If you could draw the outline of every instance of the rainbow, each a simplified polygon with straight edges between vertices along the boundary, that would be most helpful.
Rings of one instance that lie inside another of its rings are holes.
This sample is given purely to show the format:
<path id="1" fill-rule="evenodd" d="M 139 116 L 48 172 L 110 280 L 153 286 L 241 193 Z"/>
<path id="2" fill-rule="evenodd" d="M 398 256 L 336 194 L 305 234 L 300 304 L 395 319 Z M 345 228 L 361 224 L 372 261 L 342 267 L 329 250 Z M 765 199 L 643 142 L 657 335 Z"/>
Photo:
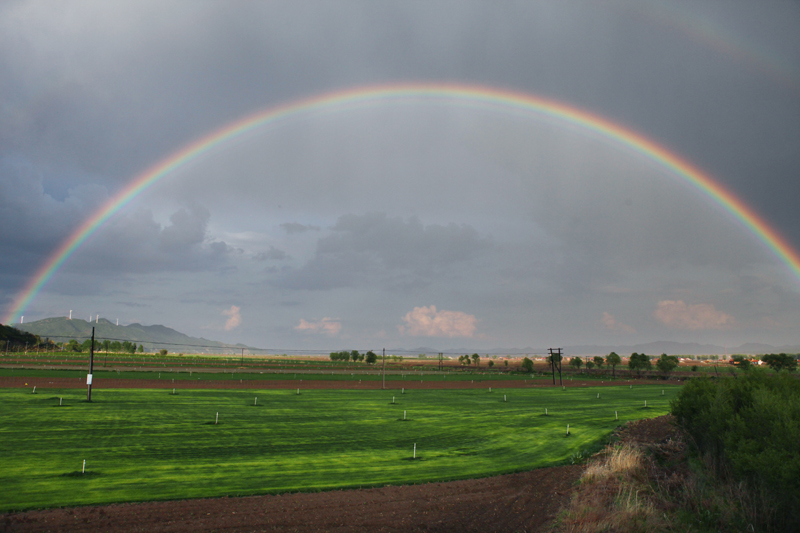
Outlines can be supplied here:
<path id="1" fill-rule="evenodd" d="M 742 223 L 745 228 L 768 247 L 800 281 L 800 254 L 775 230 L 742 201 L 707 174 L 661 145 L 634 131 L 600 116 L 567 104 L 525 93 L 483 86 L 452 84 L 393 84 L 361 87 L 311 97 L 266 109 L 234 122 L 195 141 L 164 159 L 137 176 L 70 235 L 47 259 L 15 299 L 1 322 L 14 323 L 63 264 L 82 244 L 110 218 L 152 185 L 197 157 L 262 127 L 324 111 L 342 111 L 386 104 L 409 103 L 429 103 L 481 109 L 504 113 L 554 120 L 609 139 L 651 161 L 683 180 L 720 205 Z"/>

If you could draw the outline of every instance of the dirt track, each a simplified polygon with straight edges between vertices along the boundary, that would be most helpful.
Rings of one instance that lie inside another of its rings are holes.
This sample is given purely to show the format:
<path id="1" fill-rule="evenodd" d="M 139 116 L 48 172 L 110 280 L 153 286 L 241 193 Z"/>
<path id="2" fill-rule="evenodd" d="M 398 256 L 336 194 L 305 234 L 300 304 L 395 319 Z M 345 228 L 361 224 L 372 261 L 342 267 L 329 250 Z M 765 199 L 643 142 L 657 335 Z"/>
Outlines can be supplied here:
<path id="1" fill-rule="evenodd" d="M 325 389 L 376 390 L 382 387 L 381 381 L 317 380 L 307 380 L 297 379 L 287 380 L 235 379 L 211 380 L 205 379 L 197 380 L 177 379 L 173 382 L 170 377 L 144 380 L 134 379 L 95 378 L 92 386 L 94 390 L 128 388 L 151 389 L 285 389 Z M 407 379 L 405 380 L 386 380 L 386 388 L 391 390 L 408 389 L 457 389 L 510 388 L 553 388 L 552 382 L 544 380 L 486 380 L 464 381 L 418 381 Z M 55 388 L 86 388 L 85 377 L 74 378 L 19 377 L 0 377 L 0 388 L 36 387 L 40 389 Z M 623 384 L 654 385 L 659 383 L 653 380 L 627 380 L 619 379 L 615 381 L 586 381 L 582 380 L 564 381 L 565 387 L 590 386 L 614 386 Z"/>

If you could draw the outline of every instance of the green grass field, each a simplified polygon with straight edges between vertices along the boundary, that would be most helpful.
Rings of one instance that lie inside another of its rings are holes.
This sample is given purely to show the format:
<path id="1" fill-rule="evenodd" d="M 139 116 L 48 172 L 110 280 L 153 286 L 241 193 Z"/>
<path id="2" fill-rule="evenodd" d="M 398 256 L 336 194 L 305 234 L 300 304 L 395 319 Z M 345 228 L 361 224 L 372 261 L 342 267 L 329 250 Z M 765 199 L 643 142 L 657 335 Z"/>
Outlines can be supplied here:
<path id="1" fill-rule="evenodd" d="M 40 389 L 33 395 L 30 389 L 0 389 L 0 511 L 112 502 L 302 491 L 473 478 L 569 462 L 572 455 L 594 447 L 622 422 L 665 414 L 679 387 L 661 384 L 652 386 L 582 387 L 560 389 L 414 390 L 403 393 L 379 391 L 309 390 L 298 395 L 292 390 L 183 390 L 172 396 L 171 390 L 97 390 L 88 404 L 83 389 Z M 411 460 L 415 442 L 418 459 Z M 86 474 L 79 474 L 86 459 Z M 218 411 L 220 424 L 213 424 Z M 564 436 L 569 423 L 571 436 Z"/>

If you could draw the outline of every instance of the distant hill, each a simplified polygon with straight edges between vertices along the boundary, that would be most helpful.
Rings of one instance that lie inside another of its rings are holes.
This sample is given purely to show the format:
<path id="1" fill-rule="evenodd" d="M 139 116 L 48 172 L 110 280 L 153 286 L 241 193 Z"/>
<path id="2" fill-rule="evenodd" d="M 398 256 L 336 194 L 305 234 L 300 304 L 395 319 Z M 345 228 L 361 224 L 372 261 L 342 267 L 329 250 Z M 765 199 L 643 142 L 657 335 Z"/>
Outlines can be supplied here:
<path id="1" fill-rule="evenodd" d="M 10 341 L 10 345 L 25 344 L 34 344 L 37 342 L 35 336 L 31 334 L 12 327 L 0 324 L 0 342 L 2 342 L 0 348 L 6 348 L 6 341 Z"/>
<path id="2" fill-rule="evenodd" d="M 69 319 L 65 317 L 57 317 L 16 325 L 17 329 L 59 342 L 74 339 L 82 340 L 91 337 L 92 328 L 95 327 L 95 338 L 101 340 L 128 341 L 143 345 L 146 351 L 151 352 L 161 349 L 166 349 L 172 353 L 217 353 L 245 349 L 256 350 L 243 344 L 228 344 L 203 338 L 194 338 L 162 325 L 146 326 L 136 323 L 125 326 L 119 326 L 105 319 L 100 319 L 96 322 L 90 322 L 80 319 Z"/>

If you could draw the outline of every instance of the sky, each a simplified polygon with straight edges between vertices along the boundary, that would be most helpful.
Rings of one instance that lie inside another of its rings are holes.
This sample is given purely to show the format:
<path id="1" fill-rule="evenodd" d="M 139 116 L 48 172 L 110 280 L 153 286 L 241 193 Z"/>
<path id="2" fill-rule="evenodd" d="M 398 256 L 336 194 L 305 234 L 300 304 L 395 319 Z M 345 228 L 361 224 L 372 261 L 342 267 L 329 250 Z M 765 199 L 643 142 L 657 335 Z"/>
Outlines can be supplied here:
<path id="1" fill-rule="evenodd" d="M 321 350 L 429 347 L 434 350 L 631 344 L 665 340 L 735 346 L 747 342 L 800 345 L 800 279 L 759 237 L 715 200 L 673 172 L 615 140 L 563 120 L 448 101 L 407 98 L 361 106 L 329 107 L 294 115 L 217 146 L 170 172 L 111 216 L 62 265 L 22 311 L 26 322 L 53 316 L 99 317 L 122 323 L 163 324 L 193 336 L 274 349 Z M 470 85 L 544 98 L 599 117 L 646 138 L 695 166 L 745 203 L 796 251 L 800 244 L 800 4 L 795 2 L 611 0 L 603 1 L 217 2 L 3 1 L 0 12 L 0 308 L 6 316 L 39 269 L 82 224 L 151 167 L 194 142 L 248 116 L 294 102 L 374 85 L 421 84 Z"/>

